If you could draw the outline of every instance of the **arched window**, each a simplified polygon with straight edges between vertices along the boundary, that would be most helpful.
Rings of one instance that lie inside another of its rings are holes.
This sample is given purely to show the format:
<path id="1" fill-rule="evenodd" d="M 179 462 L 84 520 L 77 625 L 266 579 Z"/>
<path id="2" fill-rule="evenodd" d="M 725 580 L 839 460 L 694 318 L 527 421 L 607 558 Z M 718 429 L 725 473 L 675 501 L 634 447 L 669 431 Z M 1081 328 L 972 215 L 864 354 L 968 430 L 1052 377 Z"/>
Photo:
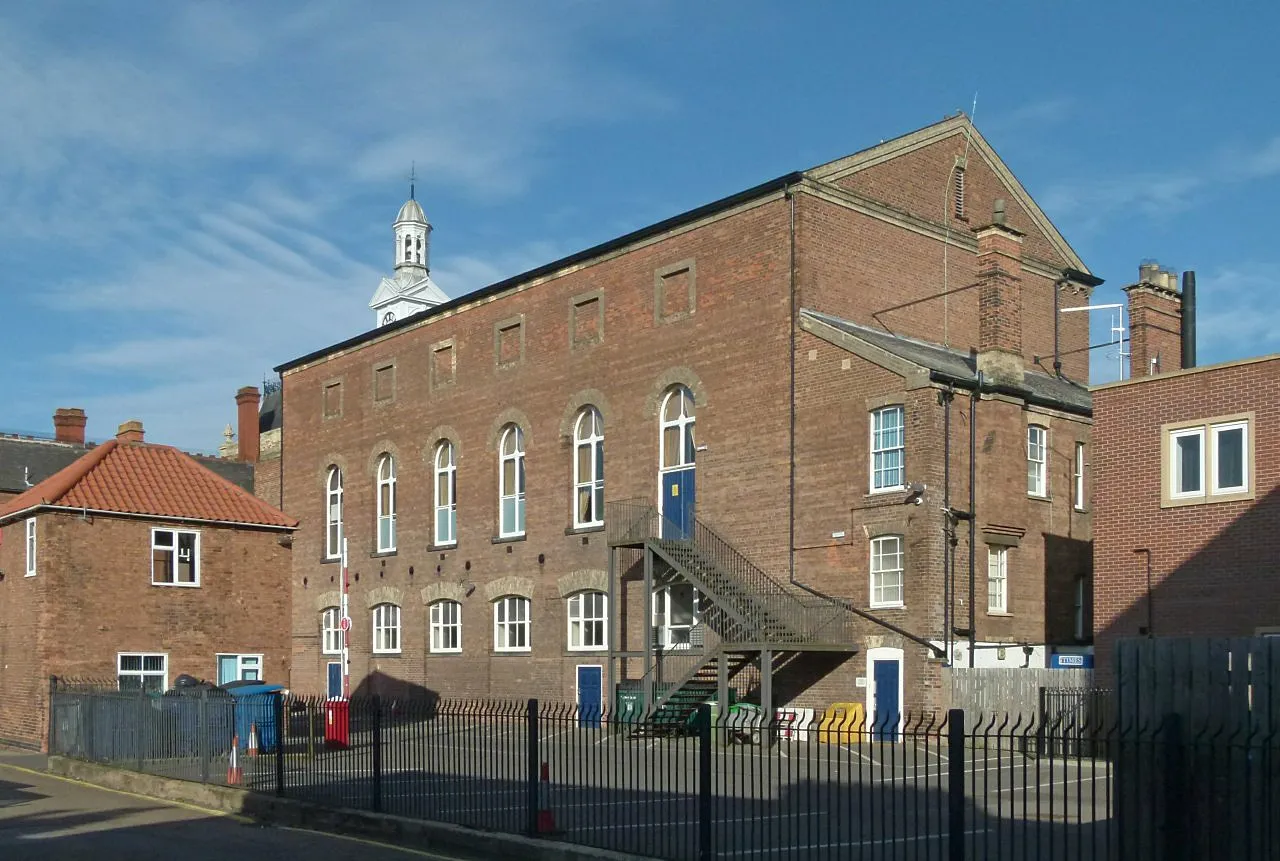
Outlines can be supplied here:
<path id="1" fill-rule="evenodd" d="M 530 651 L 530 600 L 519 596 L 505 596 L 494 602 L 494 649 L 501 652 Z"/>
<path id="2" fill-rule="evenodd" d="M 404 261 L 411 261 L 412 249 L 412 239 L 410 236 L 406 235 L 404 239 Z"/>
<path id="3" fill-rule="evenodd" d="M 573 522 L 575 527 L 590 527 L 603 525 L 604 511 L 604 483 L 603 426 L 600 412 L 592 405 L 581 410 L 575 425 L 574 436 L 575 457 L 574 462 L 574 474 L 575 496 Z"/>
<path id="4" fill-rule="evenodd" d="M 392 654 L 401 652 L 400 641 L 400 607 L 393 604 L 379 604 L 373 608 L 373 654 Z"/>
<path id="5" fill-rule="evenodd" d="M 508 425 L 502 433 L 500 448 L 500 516 L 499 537 L 521 536 L 525 531 L 525 455 L 522 429 L 515 425 Z"/>
<path id="6" fill-rule="evenodd" d="M 396 550 L 396 471 L 394 459 L 390 454 L 383 454 L 379 460 L 377 474 L 377 552 L 390 552 Z"/>
<path id="7" fill-rule="evenodd" d="M 570 596 L 568 600 L 568 649 L 573 650 L 595 650 L 607 648 L 607 594 L 597 591 L 583 591 Z"/>
<path id="8" fill-rule="evenodd" d="M 902 536 L 890 535 L 873 538 L 870 544 L 871 607 L 901 607 L 904 601 L 904 557 Z"/>
<path id="9" fill-rule="evenodd" d="M 423 241 L 421 237 L 416 238 L 416 262 L 421 263 L 422 261 L 422 255 Z"/>
<path id="10" fill-rule="evenodd" d="M 342 645 L 342 632 L 340 628 L 340 611 L 338 607 L 325 608 L 321 616 L 322 654 L 340 654 Z"/>
<path id="11" fill-rule="evenodd" d="M 669 390 L 662 403 L 661 413 L 660 460 L 663 470 L 691 466 L 695 463 L 695 417 L 693 396 L 688 388 L 681 385 Z"/>
<path id="12" fill-rule="evenodd" d="M 429 639 L 430 651 L 434 653 L 461 653 L 461 603 L 450 600 L 442 600 L 430 605 L 429 621 L 430 635 Z"/>
<path id="13" fill-rule="evenodd" d="M 327 478 L 326 507 L 326 520 L 325 559 L 340 559 L 342 550 L 343 524 L 343 482 L 341 469 L 335 466 L 330 468 Z"/>
<path id="14" fill-rule="evenodd" d="M 437 446 L 434 460 L 435 482 L 434 496 L 435 514 L 434 543 L 439 546 L 453 545 L 457 542 L 456 525 L 456 457 L 454 447 L 450 441 L 442 441 Z"/>

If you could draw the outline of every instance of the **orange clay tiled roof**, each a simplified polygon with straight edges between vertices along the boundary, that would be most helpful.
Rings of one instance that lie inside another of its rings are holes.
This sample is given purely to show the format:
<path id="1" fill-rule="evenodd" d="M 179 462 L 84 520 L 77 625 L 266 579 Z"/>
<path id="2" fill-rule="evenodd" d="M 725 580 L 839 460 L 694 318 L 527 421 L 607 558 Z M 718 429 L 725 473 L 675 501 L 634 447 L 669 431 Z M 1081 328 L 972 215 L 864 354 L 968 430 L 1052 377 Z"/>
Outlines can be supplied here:
<path id="1" fill-rule="evenodd" d="M 0 523 L 44 506 L 159 517 L 283 528 L 296 528 L 297 521 L 211 471 L 181 451 L 168 446 L 125 443 L 109 440 L 58 472 L 14 498 L 0 508 Z"/>

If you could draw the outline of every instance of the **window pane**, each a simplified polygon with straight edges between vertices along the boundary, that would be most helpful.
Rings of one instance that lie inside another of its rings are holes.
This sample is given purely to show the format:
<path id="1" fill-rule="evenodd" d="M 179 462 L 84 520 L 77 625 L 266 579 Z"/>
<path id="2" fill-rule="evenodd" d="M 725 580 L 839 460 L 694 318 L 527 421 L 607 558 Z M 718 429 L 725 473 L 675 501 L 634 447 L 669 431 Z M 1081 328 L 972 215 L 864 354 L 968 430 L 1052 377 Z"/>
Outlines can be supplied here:
<path id="1" fill-rule="evenodd" d="M 178 533 L 178 559 L 177 582 L 194 584 L 196 580 L 196 552 L 197 536 L 193 533 Z"/>
<path id="2" fill-rule="evenodd" d="M 119 670 L 122 672 L 140 672 L 142 669 L 142 655 L 121 655 L 119 658 Z"/>
<path id="3" fill-rule="evenodd" d="M 1216 455 L 1217 487 L 1221 489 L 1240 488 L 1245 485 L 1244 468 L 1244 428 L 1236 427 L 1216 431 Z"/>
<path id="4" fill-rule="evenodd" d="M 679 465 L 679 454 L 680 432 L 677 426 L 663 428 L 663 467 L 673 467 Z"/>
<path id="5" fill-rule="evenodd" d="M 581 483 L 592 480 L 591 459 L 592 448 L 588 445 L 581 445 L 577 447 L 577 467 L 576 480 Z"/>
<path id="6" fill-rule="evenodd" d="M 143 657 L 143 672 L 163 672 L 165 660 L 163 655 L 147 655 Z"/>
<path id="7" fill-rule="evenodd" d="M 118 680 L 119 691 L 135 693 L 142 689 L 142 679 L 140 675 L 119 675 Z"/>
<path id="8" fill-rule="evenodd" d="M 1176 437 L 1175 468 L 1175 487 L 1177 493 L 1195 493 L 1202 491 L 1201 474 L 1201 445 L 1202 439 L 1199 434 L 1189 434 Z"/>
<path id="9" fill-rule="evenodd" d="M 516 463 L 514 459 L 507 459 L 503 461 L 502 478 L 502 493 L 506 494 L 510 494 L 515 492 Z"/>
<path id="10" fill-rule="evenodd" d="M 155 583 L 173 583 L 173 550 L 156 548 L 153 552 L 153 577 Z"/>

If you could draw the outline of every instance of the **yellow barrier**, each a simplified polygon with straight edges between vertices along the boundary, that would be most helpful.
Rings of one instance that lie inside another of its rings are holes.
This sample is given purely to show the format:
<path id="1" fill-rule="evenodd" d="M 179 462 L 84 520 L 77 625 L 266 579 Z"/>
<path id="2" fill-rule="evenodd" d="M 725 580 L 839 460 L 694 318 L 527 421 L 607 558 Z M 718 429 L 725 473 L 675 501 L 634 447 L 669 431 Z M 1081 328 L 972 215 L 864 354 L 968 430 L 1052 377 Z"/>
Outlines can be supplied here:
<path id="1" fill-rule="evenodd" d="M 861 703 L 845 702 L 847 703 L 834 703 L 824 711 L 819 723 L 818 742 L 828 744 L 844 744 L 861 741 L 865 726 L 865 706 Z"/>

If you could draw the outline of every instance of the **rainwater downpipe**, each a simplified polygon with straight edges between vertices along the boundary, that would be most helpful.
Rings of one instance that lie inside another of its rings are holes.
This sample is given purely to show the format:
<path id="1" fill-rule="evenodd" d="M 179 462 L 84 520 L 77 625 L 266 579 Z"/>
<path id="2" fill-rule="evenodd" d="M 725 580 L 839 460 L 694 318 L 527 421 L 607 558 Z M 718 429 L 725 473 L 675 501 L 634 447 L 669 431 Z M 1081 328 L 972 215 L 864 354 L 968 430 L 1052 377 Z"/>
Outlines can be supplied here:
<path id="1" fill-rule="evenodd" d="M 974 653 L 976 644 L 975 580 L 976 544 L 976 410 L 984 380 L 983 373 L 979 371 L 977 375 L 977 383 L 971 394 L 970 408 L 969 483 L 969 499 L 968 510 L 969 540 L 968 625 L 968 666 L 972 669 L 975 665 Z"/>
<path id="2" fill-rule="evenodd" d="M 947 664 L 950 665 L 952 659 L 951 634 L 954 595 L 952 591 L 951 552 L 954 525 L 950 508 L 950 466 L 951 444 L 951 404 L 955 392 L 950 387 L 939 394 L 944 410 L 944 447 L 943 508 L 944 521 L 943 576 L 944 596 L 943 641 Z"/>

